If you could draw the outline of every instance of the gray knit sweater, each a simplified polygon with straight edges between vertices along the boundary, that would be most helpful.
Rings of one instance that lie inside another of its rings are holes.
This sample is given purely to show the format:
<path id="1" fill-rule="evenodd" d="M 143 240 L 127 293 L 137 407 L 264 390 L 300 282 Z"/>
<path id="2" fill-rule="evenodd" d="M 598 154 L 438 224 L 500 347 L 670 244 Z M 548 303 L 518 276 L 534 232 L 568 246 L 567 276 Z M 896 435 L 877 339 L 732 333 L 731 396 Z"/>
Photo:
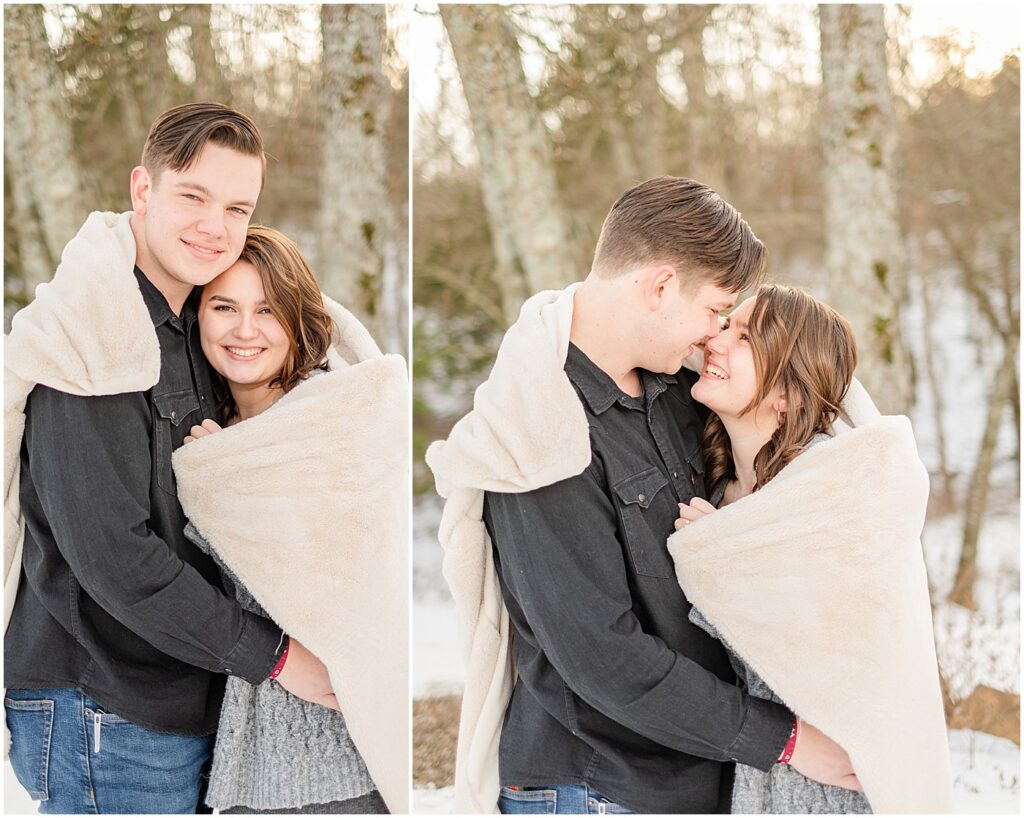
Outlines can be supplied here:
<path id="1" fill-rule="evenodd" d="M 731 813 L 751 814 L 870 814 L 872 810 L 866 798 L 861 794 L 840 787 L 824 785 L 807 778 L 788 765 L 776 764 L 767 772 L 742 764 L 736 764 Z M 692 608 L 688 619 L 724 644 L 738 677 L 745 682 L 749 694 L 759 698 L 785 704 L 744 660 L 736 654 L 699 610 Z M 712 493 L 708 500 L 716 507 L 720 506 L 724 493 L 724 481 Z M 809 443 L 808 447 L 829 439 L 829 435 L 819 434 Z"/>
<path id="2" fill-rule="evenodd" d="M 274 681 L 268 680 L 256 686 L 229 675 L 219 723 L 206 802 L 209 806 L 219 809 L 242 806 L 258 809 L 284 809 L 351 799 L 370 792 L 376 788 L 349 734 L 341 713 L 295 697 Z M 233 592 L 242 607 L 263 616 L 268 616 L 190 522 L 184 532 L 201 550 L 212 555 L 220 568 L 229 593 Z"/>

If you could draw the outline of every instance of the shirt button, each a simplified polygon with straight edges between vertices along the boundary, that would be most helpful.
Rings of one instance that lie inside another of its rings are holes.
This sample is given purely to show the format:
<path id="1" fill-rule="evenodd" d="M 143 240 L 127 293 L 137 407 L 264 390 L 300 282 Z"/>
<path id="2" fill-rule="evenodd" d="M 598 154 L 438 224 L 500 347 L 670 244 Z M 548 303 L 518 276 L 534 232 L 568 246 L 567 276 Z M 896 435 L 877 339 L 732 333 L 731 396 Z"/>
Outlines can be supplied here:
<path id="1" fill-rule="evenodd" d="M 644 494 L 643 495 L 642 493 L 638 495 L 638 500 L 639 502 L 643 502 L 646 498 Z"/>
<path id="2" fill-rule="evenodd" d="M 225 668 L 224 671 L 225 673 L 230 675 L 232 673 L 232 669 L 230 668 Z"/>
<path id="3" fill-rule="evenodd" d="M 678 473 L 677 471 L 673 471 L 672 474 L 673 478 L 678 478 Z"/>
<path id="4" fill-rule="evenodd" d="M 177 417 L 176 411 L 172 411 L 171 413 L 171 417 L 172 421 L 176 421 Z"/>

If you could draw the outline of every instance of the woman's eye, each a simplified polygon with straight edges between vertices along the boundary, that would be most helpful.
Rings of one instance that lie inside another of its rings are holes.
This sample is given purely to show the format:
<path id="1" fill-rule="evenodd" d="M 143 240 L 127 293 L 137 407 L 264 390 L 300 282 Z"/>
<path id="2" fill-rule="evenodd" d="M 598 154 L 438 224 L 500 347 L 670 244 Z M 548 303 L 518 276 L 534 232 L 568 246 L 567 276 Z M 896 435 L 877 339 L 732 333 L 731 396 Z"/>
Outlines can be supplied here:
<path id="1" fill-rule="evenodd" d="M 259 312 L 261 313 L 260 314 L 268 315 L 272 315 L 273 314 L 271 308 L 267 307 L 266 308 L 262 308 Z"/>
<path id="2" fill-rule="evenodd" d="M 739 337 L 740 341 L 749 341 L 749 336 L 745 333 L 741 333 Z"/>
<path id="3" fill-rule="evenodd" d="M 217 305 L 213 307 L 214 311 L 224 312 L 227 311 L 232 311 L 232 307 L 225 305 Z"/>

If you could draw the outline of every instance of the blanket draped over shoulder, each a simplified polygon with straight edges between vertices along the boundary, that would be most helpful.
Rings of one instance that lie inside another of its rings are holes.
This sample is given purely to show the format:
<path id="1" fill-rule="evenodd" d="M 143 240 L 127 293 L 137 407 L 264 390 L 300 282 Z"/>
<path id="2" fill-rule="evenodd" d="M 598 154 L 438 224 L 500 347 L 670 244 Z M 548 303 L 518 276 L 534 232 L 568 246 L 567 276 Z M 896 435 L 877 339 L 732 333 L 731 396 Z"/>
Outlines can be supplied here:
<path id="1" fill-rule="evenodd" d="M 444 572 L 456 604 L 463 632 L 466 673 L 455 772 L 455 810 L 462 813 L 496 813 L 499 790 L 498 745 L 502 723 L 514 682 L 507 613 L 501 597 L 490 541 L 482 517 L 484 491 L 523 493 L 582 473 L 591 460 L 589 428 L 581 403 L 564 371 L 572 318 L 574 285 L 563 292 L 542 292 L 525 302 L 517 322 L 508 330 L 487 381 L 476 390 L 473 409 L 454 426 L 447 440 L 433 443 L 426 454 L 440 495 L 446 499 L 438 537 L 445 551 Z M 936 673 L 930 621 L 916 612 L 913 638 L 923 663 L 915 690 L 931 704 L 916 712 L 933 758 L 946 752 L 941 708 L 933 710 Z M 909 555 L 901 566 L 903 575 L 870 588 L 870 599 L 901 593 L 910 586 L 919 601 L 923 571 L 919 551 L 915 562 Z M 850 418 L 877 411 L 857 382 L 844 408 Z M 911 509 L 897 524 L 920 533 L 924 507 Z M 919 480 L 921 467 L 911 440 L 909 453 L 905 443 L 902 455 L 914 454 L 908 469 Z M 847 500 L 844 519 L 869 508 L 860 500 Z M 889 740 L 885 722 L 865 719 L 865 727 Z M 904 758 L 896 759 L 875 751 L 889 761 L 894 775 L 907 769 Z M 762 531 L 744 527 L 751 549 L 760 544 Z M 826 513 L 817 538 L 827 540 L 834 528 Z M 840 581 L 834 566 L 820 578 L 826 584 Z M 857 628 L 847 631 L 856 640 L 865 632 L 873 641 L 874 633 Z M 941 791 L 949 790 L 948 775 L 935 786 Z M 820 690 L 847 690 L 846 684 Z M 826 620 L 815 614 L 807 624 Z M 883 419 L 901 425 L 906 419 Z M 828 451 L 832 444 L 815 447 Z"/>
<path id="2" fill-rule="evenodd" d="M 874 812 L 952 812 L 952 779 L 934 643 L 931 610 L 920 536 L 927 506 L 928 474 L 918 455 L 910 421 L 904 416 L 881 416 L 857 381 L 844 404 L 848 422 L 836 422 L 836 436 L 798 456 L 763 489 L 673 534 L 668 541 L 681 587 L 727 642 L 795 713 L 824 732 L 847 751 Z"/>
<path id="3" fill-rule="evenodd" d="M 438 492 L 446 500 L 438 536 L 445 550 L 443 570 L 457 607 L 463 633 L 466 676 L 459 731 L 455 777 L 455 809 L 462 813 L 496 813 L 498 793 L 498 743 L 503 717 L 514 683 L 509 644 L 509 618 L 500 593 L 490 542 L 482 517 L 484 490 L 509 493 L 526 492 L 581 473 L 591 461 L 589 426 L 579 399 L 563 368 L 567 355 L 575 286 L 563 291 L 544 291 L 524 303 L 517 321 L 506 333 L 487 381 L 476 390 L 473 410 L 457 422 L 447 440 L 432 443 L 425 458 L 434 474 Z"/>
<path id="4" fill-rule="evenodd" d="M 279 625 L 306 645 L 328 668 L 350 732 L 391 812 L 408 811 L 408 762 L 408 389 L 404 360 L 381 354 L 364 328 L 345 310 L 325 297 L 335 323 L 329 357 L 331 371 L 299 385 L 264 414 L 178 449 L 173 460 L 184 511 Z M 7 606 L 12 606 L 18 578 L 23 527 L 18 504 L 18 461 L 26 398 L 36 382 L 82 396 L 148 390 L 159 378 L 159 343 L 133 273 L 135 246 L 126 214 L 93 214 L 66 250 L 53 283 L 40 287 L 35 301 L 16 315 L 7 342 L 5 420 L 5 588 Z"/>

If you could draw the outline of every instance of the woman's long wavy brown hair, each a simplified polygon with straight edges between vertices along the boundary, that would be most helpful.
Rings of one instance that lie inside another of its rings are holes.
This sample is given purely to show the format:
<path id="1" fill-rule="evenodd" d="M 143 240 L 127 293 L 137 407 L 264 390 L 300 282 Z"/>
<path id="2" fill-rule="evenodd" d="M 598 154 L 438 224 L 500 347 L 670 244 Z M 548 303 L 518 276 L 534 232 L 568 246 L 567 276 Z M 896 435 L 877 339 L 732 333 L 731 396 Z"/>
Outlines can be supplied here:
<path id="1" fill-rule="evenodd" d="M 801 453 L 816 434 L 828 431 L 840 410 L 840 405 L 849 388 L 857 362 L 856 344 L 850 323 L 830 307 L 800 289 L 769 283 L 758 290 L 749 323 L 750 344 L 758 381 L 757 393 L 742 414 L 752 411 L 781 384 L 788 407 L 777 430 L 754 459 L 755 491 L 771 480 L 794 458 Z M 707 485 L 712 491 L 722 479 L 736 479 L 730 439 L 720 418 L 712 412 L 706 425 L 703 439 Z"/>
<path id="2" fill-rule="evenodd" d="M 262 225 L 250 225 L 240 259 L 253 265 L 259 274 L 267 302 L 273 314 L 287 334 L 290 342 L 290 350 L 281 372 L 269 383 L 287 393 L 316 369 L 327 370 L 326 355 L 331 343 L 332 320 L 324 304 L 318 280 L 295 243 L 281 232 Z M 218 375 L 219 383 L 226 395 L 217 405 L 218 419 L 224 425 L 237 413 L 237 406 L 222 377 Z"/>

